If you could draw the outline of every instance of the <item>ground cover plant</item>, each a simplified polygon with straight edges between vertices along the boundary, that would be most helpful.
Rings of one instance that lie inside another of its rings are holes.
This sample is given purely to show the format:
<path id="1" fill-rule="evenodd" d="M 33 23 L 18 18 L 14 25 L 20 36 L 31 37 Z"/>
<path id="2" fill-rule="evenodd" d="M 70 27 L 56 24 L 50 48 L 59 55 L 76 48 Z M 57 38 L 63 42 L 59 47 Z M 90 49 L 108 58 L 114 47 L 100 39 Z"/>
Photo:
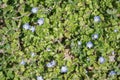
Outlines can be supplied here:
<path id="1" fill-rule="evenodd" d="M 0 79 L 3 80 L 119 80 L 120 78 L 120 0 L 0 0 Z"/>

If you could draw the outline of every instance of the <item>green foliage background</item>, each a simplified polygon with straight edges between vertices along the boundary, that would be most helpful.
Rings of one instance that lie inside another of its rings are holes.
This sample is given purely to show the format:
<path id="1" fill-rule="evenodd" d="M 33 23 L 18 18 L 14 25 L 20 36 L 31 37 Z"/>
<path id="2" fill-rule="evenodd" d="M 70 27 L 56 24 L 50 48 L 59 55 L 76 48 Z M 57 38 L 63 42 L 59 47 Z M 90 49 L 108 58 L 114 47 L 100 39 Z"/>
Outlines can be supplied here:
<path id="1" fill-rule="evenodd" d="M 0 0 L 0 76 L 1 80 L 35 80 L 37 75 L 38 76 L 42 75 L 45 80 L 106 80 L 119 80 L 120 70 L 120 0 Z M 30 31 L 24 30 L 22 26 L 26 23 L 30 23 L 33 26 L 35 26 L 35 31 L 34 33 Z M 54 68 L 46 68 L 46 63 L 54 59 L 57 63 Z M 65 74 L 60 74 L 60 68 L 64 65 L 68 67 L 68 72 Z M 94 47 L 92 49 L 88 49 L 85 44 L 89 41 L 91 41 L 94 43 Z M 109 62 L 109 57 L 114 50 L 115 54 L 115 62 Z M 37 20 L 40 18 L 44 18 L 45 23 L 41 26 L 37 25 Z M 98 32 L 99 36 L 98 40 L 92 40 L 91 35 Z M 98 58 L 102 55 L 105 59 L 105 63 L 101 64 L 98 62 Z M 36 14 L 32 14 L 30 10 L 34 7 L 40 8 Z M 101 20 L 98 24 L 94 22 L 94 16 L 100 16 Z M 108 76 L 109 70 L 113 70 L 118 73 L 114 76 Z M 26 64 L 25 66 L 20 64 L 21 60 L 25 60 Z M 32 58 L 30 54 L 32 51 L 36 54 Z M 82 42 L 81 46 L 78 45 L 78 41 Z M 51 51 L 47 51 L 46 48 L 50 48 Z M 114 30 L 118 30 L 118 32 L 114 32 Z M 87 60 L 89 57 L 90 61 Z"/>

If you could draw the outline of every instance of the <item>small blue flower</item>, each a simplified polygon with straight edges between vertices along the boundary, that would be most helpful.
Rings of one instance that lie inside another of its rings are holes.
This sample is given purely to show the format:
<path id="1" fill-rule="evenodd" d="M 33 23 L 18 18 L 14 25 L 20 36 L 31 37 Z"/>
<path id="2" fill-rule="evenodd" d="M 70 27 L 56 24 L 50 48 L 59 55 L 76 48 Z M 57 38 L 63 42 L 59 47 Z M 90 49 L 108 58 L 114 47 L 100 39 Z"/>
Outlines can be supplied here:
<path id="1" fill-rule="evenodd" d="M 30 29 L 30 27 L 29 23 L 27 23 L 23 25 L 23 28 L 26 30 Z"/>
<path id="2" fill-rule="evenodd" d="M 44 23 L 44 18 L 39 18 L 37 22 L 39 25 L 45 24 Z"/>
<path id="3" fill-rule="evenodd" d="M 117 74 L 116 73 L 115 71 L 110 71 L 109 74 L 109 76 L 113 76 Z"/>
<path id="4" fill-rule="evenodd" d="M 53 61 L 51 61 L 51 63 L 54 67 L 56 64 L 56 63 L 53 59 Z"/>
<path id="5" fill-rule="evenodd" d="M 42 76 L 37 76 L 37 80 L 44 80 Z"/>
<path id="6" fill-rule="evenodd" d="M 80 41 L 78 41 L 78 45 L 81 45 L 83 43 Z"/>
<path id="7" fill-rule="evenodd" d="M 98 37 L 98 34 L 93 34 L 92 37 L 93 40 L 98 39 L 99 35 Z"/>
<path id="8" fill-rule="evenodd" d="M 48 64 L 46 65 L 49 69 L 50 68 L 54 66 L 50 63 L 46 63 Z"/>
<path id="9" fill-rule="evenodd" d="M 38 9 L 39 8 L 35 7 L 33 8 L 32 8 L 31 12 L 33 13 L 37 13 Z"/>
<path id="10" fill-rule="evenodd" d="M 93 47 L 93 43 L 90 41 L 85 45 L 89 48 L 92 48 Z"/>
<path id="11" fill-rule="evenodd" d="M 99 22 L 100 21 L 100 17 L 99 16 L 95 16 L 94 18 L 94 22 Z"/>
<path id="12" fill-rule="evenodd" d="M 35 27 L 33 26 L 28 30 L 31 30 L 33 33 L 35 31 Z"/>
<path id="13" fill-rule="evenodd" d="M 51 49 L 49 48 L 45 49 L 48 51 L 51 51 Z"/>
<path id="14" fill-rule="evenodd" d="M 65 66 L 62 66 L 61 71 L 61 73 L 66 73 L 68 70 L 69 69 Z"/>
<path id="15" fill-rule="evenodd" d="M 47 67 L 50 68 L 55 66 L 56 64 L 56 62 L 54 60 L 46 64 Z"/>
<path id="16" fill-rule="evenodd" d="M 23 65 L 27 64 L 26 63 L 23 59 L 20 64 Z"/>
<path id="17" fill-rule="evenodd" d="M 105 62 L 105 61 L 104 57 L 101 56 L 98 60 L 101 64 Z"/>

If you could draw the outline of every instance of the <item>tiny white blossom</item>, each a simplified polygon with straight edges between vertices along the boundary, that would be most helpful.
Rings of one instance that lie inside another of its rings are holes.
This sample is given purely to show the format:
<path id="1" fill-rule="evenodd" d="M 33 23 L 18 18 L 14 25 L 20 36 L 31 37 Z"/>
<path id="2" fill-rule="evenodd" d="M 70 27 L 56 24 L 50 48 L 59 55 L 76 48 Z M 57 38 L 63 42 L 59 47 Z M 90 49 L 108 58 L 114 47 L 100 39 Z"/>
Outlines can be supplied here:
<path id="1" fill-rule="evenodd" d="M 37 80 L 45 80 L 41 77 L 43 76 L 37 76 Z"/>
<path id="2" fill-rule="evenodd" d="M 41 25 L 44 23 L 44 18 L 39 18 L 37 22 L 40 26 Z"/>
<path id="3" fill-rule="evenodd" d="M 85 45 L 89 48 L 92 48 L 93 47 L 93 43 L 90 41 Z"/>
<path id="4" fill-rule="evenodd" d="M 25 23 L 23 26 L 24 29 L 26 30 L 30 29 L 30 27 L 29 23 Z"/>
<path id="5" fill-rule="evenodd" d="M 35 7 L 33 8 L 32 8 L 31 12 L 33 13 L 37 13 L 38 9 L 39 8 Z"/>
<path id="6" fill-rule="evenodd" d="M 31 55 L 31 57 L 34 57 L 35 55 L 36 54 L 32 52 Z"/>
<path id="7" fill-rule="evenodd" d="M 90 58 L 87 57 L 87 61 L 90 61 Z"/>
<path id="8" fill-rule="evenodd" d="M 69 69 L 65 66 L 62 66 L 61 71 L 61 73 L 66 73 L 68 70 Z"/>
<path id="9" fill-rule="evenodd" d="M 33 32 L 35 31 L 35 27 L 33 26 L 29 29 Z"/>
<path id="10" fill-rule="evenodd" d="M 81 45 L 83 43 L 80 41 L 78 41 L 78 45 Z"/>
<path id="11" fill-rule="evenodd" d="M 115 53 L 116 52 L 112 51 L 112 55 L 115 55 Z"/>
<path id="12" fill-rule="evenodd" d="M 115 71 L 110 71 L 109 74 L 109 76 L 113 76 L 117 74 L 116 73 Z"/>
<path id="13" fill-rule="evenodd" d="M 113 55 L 114 56 L 109 56 L 109 60 L 110 62 L 114 62 L 115 60 L 114 61 L 115 56 Z"/>
<path id="14" fill-rule="evenodd" d="M 93 34 L 92 37 L 93 40 L 98 39 L 99 35 L 98 37 L 98 34 Z"/>
<path id="15" fill-rule="evenodd" d="M 116 28 L 114 31 L 115 33 L 119 31 L 117 30 Z"/>
<path id="16" fill-rule="evenodd" d="M 103 63 L 105 62 L 105 59 L 102 57 L 100 57 L 98 61 L 102 64 Z"/>
<path id="17" fill-rule="evenodd" d="M 56 64 L 56 62 L 54 60 L 46 64 L 47 67 L 50 68 L 55 66 Z"/>
<path id="18" fill-rule="evenodd" d="M 99 22 L 100 21 L 100 17 L 99 16 L 95 16 L 94 18 L 94 22 Z"/>
<path id="19" fill-rule="evenodd" d="M 26 63 L 23 59 L 20 63 L 21 65 L 25 65 Z"/>

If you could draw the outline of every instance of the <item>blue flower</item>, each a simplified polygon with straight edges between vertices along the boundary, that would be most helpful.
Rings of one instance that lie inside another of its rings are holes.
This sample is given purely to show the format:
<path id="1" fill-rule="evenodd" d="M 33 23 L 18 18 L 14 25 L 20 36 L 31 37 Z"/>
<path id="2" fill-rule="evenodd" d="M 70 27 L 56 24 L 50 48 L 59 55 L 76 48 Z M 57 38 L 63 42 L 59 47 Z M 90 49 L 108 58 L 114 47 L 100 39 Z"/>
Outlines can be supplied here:
<path id="1" fill-rule="evenodd" d="M 88 74 L 88 72 L 85 68 L 85 73 Z"/>
<path id="2" fill-rule="evenodd" d="M 53 61 L 51 61 L 51 63 L 54 67 L 56 64 L 56 63 L 53 59 Z"/>
<path id="3" fill-rule="evenodd" d="M 44 18 L 39 18 L 37 22 L 39 25 L 45 24 L 44 23 Z"/>
<path id="4" fill-rule="evenodd" d="M 33 26 L 28 30 L 31 30 L 33 33 L 35 31 L 35 27 Z"/>
<path id="5" fill-rule="evenodd" d="M 37 76 L 37 80 L 45 80 L 41 77 L 43 76 Z"/>
<path id="6" fill-rule="evenodd" d="M 101 64 L 105 62 L 105 61 L 104 57 L 101 56 L 98 60 Z"/>
<path id="7" fill-rule="evenodd" d="M 99 22 L 100 21 L 100 17 L 99 16 L 95 16 L 94 18 L 94 22 Z"/>
<path id="8" fill-rule="evenodd" d="M 26 63 L 23 59 L 20 63 L 21 65 L 25 65 Z"/>
<path id="9" fill-rule="evenodd" d="M 30 27 L 29 23 L 25 23 L 23 26 L 24 29 L 26 30 L 30 29 Z"/>
<path id="10" fill-rule="evenodd" d="M 93 47 L 93 43 L 90 41 L 85 45 L 89 48 L 92 48 Z"/>
<path id="11" fill-rule="evenodd" d="M 69 69 L 65 66 L 62 66 L 61 69 L 61 73 L 66 73 L 68 70 Z"/>
<path id="12" fill-rule="evenodd" d="M 116 73 L 115 71 L 110 71 L 109 74 L 109 76 L 113 76 L 117 74 Z"/>
<path id="13" fill-rule="evenodd" d="M 53 67 L 51 63 L 49 61 L 49 64 L 48 62 L 46 66 L 49 68 Z"/>
<path id="14" fill-rule="evenodd" d="M 93 34 L 92 37 L 93 40 L 98 39 L 99 35 L 98 37 L 98 34 Z"/>
<path id="15" fill-rule="evenodd" d="M 32 8 L 31 12 L 33 13 L 37 13 L 38 9 L 39 8 L 35 7 L 33 8 Z"/>
<path id="16" fill-rule="evenodd" d="M 51 49 L 49 48 L 45 49 L 48 51 L 51 51 Z"/>
<path id="17" fill-rule="evenodd" d="M 47 67 L 50 68 L 55 66 L 56 64 L 56 62 L 54 60 L 46 64 Z"/>

